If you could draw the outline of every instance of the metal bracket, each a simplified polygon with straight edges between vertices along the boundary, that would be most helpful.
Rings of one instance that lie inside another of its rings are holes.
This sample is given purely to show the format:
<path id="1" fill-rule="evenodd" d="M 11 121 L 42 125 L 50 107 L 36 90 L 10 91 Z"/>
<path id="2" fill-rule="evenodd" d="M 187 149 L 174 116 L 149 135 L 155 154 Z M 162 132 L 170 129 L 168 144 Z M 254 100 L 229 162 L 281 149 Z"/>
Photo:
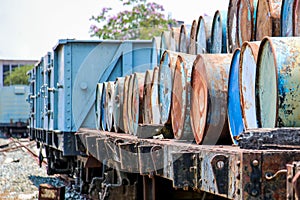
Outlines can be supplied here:
<path id="1" fill-rule="evenodd" d="M 215 156 L 214 156 L 211 162 L 211 164 L 215 178 L 216 186 L 217 184 L 218 192 L 221 194 L 227 194 L 228 192 L 228 179 L 229 161 L 228 156 L 222 155 L 217 155 Z"/>

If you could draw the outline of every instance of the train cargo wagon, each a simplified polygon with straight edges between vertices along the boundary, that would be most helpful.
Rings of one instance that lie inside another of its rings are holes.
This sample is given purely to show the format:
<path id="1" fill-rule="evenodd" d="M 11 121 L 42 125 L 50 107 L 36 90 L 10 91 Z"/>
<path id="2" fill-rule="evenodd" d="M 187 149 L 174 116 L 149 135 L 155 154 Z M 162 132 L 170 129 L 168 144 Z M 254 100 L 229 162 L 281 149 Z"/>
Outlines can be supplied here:
<path id="1" fill-rule="evenodd" d="M 26 100 L 28 95 L 29 89 L 28 85 L 13 85 L 9 86 L 5 86 L 0 89 L 0 128 L 4 133 L 13 134 L 21 134 L 22 135 L 27 132 L 27 128 L 29 115 L 29 105 Z"/>

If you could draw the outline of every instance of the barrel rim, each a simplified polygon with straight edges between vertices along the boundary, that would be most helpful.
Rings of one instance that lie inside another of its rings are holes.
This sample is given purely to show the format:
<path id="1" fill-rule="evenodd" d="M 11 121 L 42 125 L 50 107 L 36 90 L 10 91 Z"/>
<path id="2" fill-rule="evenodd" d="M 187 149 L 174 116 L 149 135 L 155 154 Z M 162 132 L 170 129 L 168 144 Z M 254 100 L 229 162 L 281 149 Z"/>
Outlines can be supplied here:
<path id="1" fill-rule="evenodd" d="M 258 127 L 262 127 L 261 122 L 261 115 L 260 117 L 261 109 L 261 102 L 260 102 L 258 93 L 257 89 L 259 85 L 260 72 L 259 67 L 260 69 L 261 58 L 264 47 L 264 46 L 266 43 L 270 43 L 270 46 L 272 50 L 272 52 L 276 52 L 273 44 L 272 37 L 270 36 L 265 36 L 261 41 L 259 48 L 257 62 L 257 66 L 255 82 L 256 98 L 256 114 L 258 123 Z M 277 65 L 276 54 L 274 54 L 274 65 L 276 73 L 275 75 L 276 79 L 276 88 L 278 84 L 278 76 Z M 275 120 L 274 120 L 275 122 L 274 127 L 276 127 L 276 122 L 278 118 L 278 109 L 276 109 Z M 278 105 L 278 91 L 277 89 L 276 96 L 276 108 Z"/>

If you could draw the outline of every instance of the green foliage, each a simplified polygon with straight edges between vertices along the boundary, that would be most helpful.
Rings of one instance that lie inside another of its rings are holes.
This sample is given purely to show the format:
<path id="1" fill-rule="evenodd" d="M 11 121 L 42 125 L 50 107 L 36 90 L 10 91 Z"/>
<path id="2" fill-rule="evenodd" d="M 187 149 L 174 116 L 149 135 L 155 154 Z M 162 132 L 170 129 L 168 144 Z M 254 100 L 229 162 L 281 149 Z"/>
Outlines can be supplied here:
<path id="1" fill-rule="evenodd" d="M 123 7 L 129 7 L 129 9 L 120 12 L 115 15 L 111 15 L 112 8 L 103 7 L 101 13 L 97 16 L 92 16 L 90 20 L 96 21 L 97 25 L 91 25 L 90 30 L 92 36 L 98 37 L 102 39 L 116 39 L 120 40 L 133 39 L 150 39 L 161 34 L 162 31 L 167 30 L 172 26 L 176 25 L 176 20 L 172 19 L 166 19 L 163 13 L 164 9 L 163 6 L 153 2 L 151 3 L 147 3 L 146 0 L 130 0 L 123 3 Z"/>
<path id="2" fill-rule="evenodd" d="M 25 65 L 25 66 L 14 68 L 10 74 L 9 75 L 9 71 L 5 73 L 7 73 L 7 75 L 4 80 L 4 85 L 11 85 L 22 84 L 27 85 L 29 76 L 28 78 L 27 72 L 33 68 L 33 65 Z"/>

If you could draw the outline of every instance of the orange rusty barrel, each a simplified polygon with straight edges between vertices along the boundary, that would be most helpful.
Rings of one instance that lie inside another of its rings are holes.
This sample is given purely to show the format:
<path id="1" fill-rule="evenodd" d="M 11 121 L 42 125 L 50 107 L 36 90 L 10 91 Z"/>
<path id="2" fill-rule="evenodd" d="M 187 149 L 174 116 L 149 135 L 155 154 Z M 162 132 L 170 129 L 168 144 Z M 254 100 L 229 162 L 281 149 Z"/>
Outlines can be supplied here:
<path id="1" fill-rule="evenodd" d="M 214 18 L 208 15 L 201 15 L 198 20 L 196 36 L 196 50 L 197 54 L 204 53 L 208 53 L 210 48 L 211 48 L 211 38 L 212 20 Z"/>
<path id="2" fill-rule="evenodd" d="M 282 1 L 281 14 L 281 20 L 280 24 L 281 32 L 281 36 L 285 37 L 296 36 L 300 36 L 299 28 L 300 26 L 300 9 L 299 0 L 284 0 Z M 298 29 L 298 33 L 294 30 Z"/>
<path id="3" fill-rule="evenodd" d="M 174 72 L 177 57 L 179 53 L 170 51 L 165 51 L 162 56 L 161 59 L 159 68 L 158 85 L 158 93 L 161 123 L 164 124 L 170 124 L 171 122 L 170 115 L 171 103 L 172 91 Z"/>
<path id="4" fill-rule="evenodd" d="M 178 51 L 183 53 L 187 53 L 188 51 L 189 38 L 188 37 L 187 28 L 185 24 L 182 24 L 180 29 L 179 42 L 179 47 Z"/>
<path id="5" fill-rule="evenodd" d="M 128 132 L 129 134 L 133 134 L 134 130 L 133 129 L 133 125 L 132 121 L 133 121 L 132 111 L 133 107 L 132 109 L 133 86 L 134 74 L 131 74 L 130 77 L 128 85 L 127 94 L 127 109 L 126 107 L 127 113 L 126 112 L 127 116 L 127 122 Z"/>
<path id="6" fill-rule="evenodd" d="M 96 128 L 97 130 L 101 130 L 101 102 L 103 86 L 103 83 L 98 83 L 96 87 L 96 91 L 95 104 L 95 114 L 96 124 Z"/>
<path id="7" fill-rule="evenodd" d="M 237 30 L 238 18 L 238 1 L 240 0 L 230 0 L 229 2 L 227 14 L 227 25 L 228 45 L 227 49 L 230 53 L 234 52 L 235 49 L 239 47 Z"/>
<path id="8" fill-rule="evenodd" d="M 151 92 L 151 117 L 152 115 L 151 122 L 153 124 L 160 124 L 160 113 L 159 108 L 160 108 L 159 104 L 158 91 L 158 83 L 159 71 L 159 67 L 155 67 L 153 71 L 152 83 Z"/>
<path id="9" fill-rule="evenodd" d="M 255 38 L 257 41 L 261 41 L 265 36 L 280 36 L 280 22 L 281 10 L 282 0 L 261 0 L 259 1 L 258 2 L 257 8 L 256 23 L 256 34 Z"/>
<path id="10" fill-rule="evenodd" d="M 123 104 L 124 106 L 123 99 L 124 85 L 125 77 L 117 77 L 114 86 L 113 105 L 113 116 L 114 122 L 113 120 L 114 131 L 117 132 L 122 132 L 124 131 L 123 114 Z"/>
<path id="11" fill-rule="evenodd" d="M 210 53 L 215 53 L 217 54 L 222 53 L 226 53 L 227 51 L 227 11 L 223 10 L 217 10 L 214 15 L 212 26 L 211 43 Z"/>
<path id="12" fill-rule="evenodd" d="M 123 119 L 124 131 L 125 133 L 129 133 L 128 124 L 128 116 L 127 112 L 128 106 L 127 102 L 128 100 L 128 92 L 130 77 L 128 74 L 127 77 L 126 75 L 124 80 L 123 95 Z"/>
<path id="13" fill-rule="evenodd" d="M 254 36 L 255 30 L 256 16 L 257 6 L 258 0 L 239 0 L 238 4 L 237 31 L 237 35 L 238 47 L 242 47 L 243 42 L 255 40 L 255 34 Z"/>
<path id="14" fill-rule="evenodd" d="M 240 62 L 239 78 L 240 92 L 240 97 L 242 113 L 243 122 L 244 122 L 245 129 L 257 128 L 258 126 L 256 115 L 256 109 L 255 90 L 256 68 L 257 59 L 260 41 L 254 42 L 244 42 L 241 49 Z"/>
<path id="15" fill-rule="evenodd" d="M 197 21 L 195 20 L 193 20 L 190 32 L 189 38 L 188 53 L 191 54 L 195 55 L 196 53 L 196 42 L 197 26 Z"/>
<path id="16" fill-rule="evenodd" d="M 108 83 L 107 81 L 106 96 L 106 111 L 106 118 L 107 130 L 109 131 L 113 131 L 113 120 L 114 122 L 113 115 L 113 106 L 115 106 L 114 103 L 113 99 L 114 91 L 114 83 L 113 81 L 109 81 Z"/>
<path id="17" fill-rule="evenodd" d="M 151 98 L 153 73 L 153 70 L 147 70 L 145 74 L 144 84 L 143 99 L 143 123 L 146 124 L 151 124 L 152 122 L 152 111 Z"/>
<path id="18" fill-rule="evenodd" d="M 191 126 L 190 119 L 190 104 L 191 84 L 190 86 L 191 80 L 191 75 L 193 63 L 197 55 L 184 54 L 180 54 L 177 58 L 174 76 L 173 87 L 172 98 L 171 115 L 172 127 L 175 139 L 186 140 L 193 140 L 194 138 Z"/>
<path id="19" fill-rule="evenodd" d="M 299 79 L 300 75 L 300 37 L 265 37 L 261 42 L 258 54 L 256 77 L 256 86 L 257 118 L 259 123 L 259 127 L 267 128 L 282 127 L 300 127 L 300 105 L 299 101 L 300 97 L 300 83 Z"/>
<path id="20" fill-rule="evenodd" d="M 224 144 L 231 143 L 231 137 L 229 131 L 227 112 L 227 96 L 229 72 L 232 56 L 232 54 L 198 54 L 193 65 L 191 83 L 192 90 L 191 97 L 191 109 L 190 116 L 191 124 L 196 143 L 199 144 Z"/>
<path id="21" fill-rule="evenodd" d="M 139 123 L 143 123 L 143 93 L 144 87 L 145 73 L 134 73 L 133 80 L 133 84 L 132 89 L 133 87 L 132 102 L 131 110 L 132 114 L 132 124 L 133 130 L 132 134 L 136 136 Z"/>

